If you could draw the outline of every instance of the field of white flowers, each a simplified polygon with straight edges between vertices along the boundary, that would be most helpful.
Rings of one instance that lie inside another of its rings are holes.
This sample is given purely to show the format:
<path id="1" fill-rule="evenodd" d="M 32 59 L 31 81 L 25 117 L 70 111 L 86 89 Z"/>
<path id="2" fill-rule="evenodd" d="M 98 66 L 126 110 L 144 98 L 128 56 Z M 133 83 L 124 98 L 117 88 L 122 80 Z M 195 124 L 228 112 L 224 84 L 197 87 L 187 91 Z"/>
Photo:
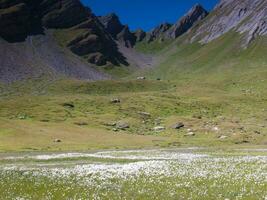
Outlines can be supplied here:
<path id="1" fill-rule="evenodd" d="M 102 152 L 80 153 L 42 154 L 42 155 L 31 154 L 17 155 L 0 155 L 0 193 L 1 199 L 16 199 L 20 200 L 25 199 L 102 199 L 177 199 L 215 199 L 230 200 L 234 199 L 261 200 L 267 200 L 267 157 L 265 149 L 253 150 L 254 154 L 248 153 L 237 154 L 221 153 L 217 155 L 213 152 L 195 148 L 191 149 L 153 150 L 105 151 Z M 243 150 L 235 150 L 238 152 Z"/>

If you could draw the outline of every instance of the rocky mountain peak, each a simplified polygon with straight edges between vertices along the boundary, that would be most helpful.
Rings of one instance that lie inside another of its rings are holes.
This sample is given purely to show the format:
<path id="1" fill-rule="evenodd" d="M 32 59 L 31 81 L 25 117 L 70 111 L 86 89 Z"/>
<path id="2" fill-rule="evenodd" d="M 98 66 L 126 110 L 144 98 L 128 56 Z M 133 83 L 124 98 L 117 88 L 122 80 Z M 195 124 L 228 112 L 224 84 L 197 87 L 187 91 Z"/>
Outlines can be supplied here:
<path id="1" fill-rule="evenodd" d="M 166 22 L 164 23 L 163 23 L 159 25 L 152 30 L 147 34 L 147 41 L 150 42 L 154 41 L 156 39 L 163 37 L 166 32 L 167 31 L 171 28 L 172 24 Z"/>
<path id="2" fill-rule="evenodd" d="M 122 30 L 117 36 L 117 40 L 123 44 L 124 44 L 124 46 L 129 48 L 133 47 L 136 41 L 136 39 L 133 33 L 131 33 L 129 28 L 126 24 Z"/>
<path id="3" fill-rule="evenodd" d="M 122 31 L 124 27 L 121 23 L 118 16 L 114 13 L 111 13 L 105 16 L 102 16 L 98 17 L 100 21 L 103 25 L 108 33 L 110 33 L 115 39 L 117 35 L 118 34 Z"/>
<path id="4" fill-rule="evenodd" d="M 140 42 L 143 41 L 146 36 L 146 32 L 141 29 L 139 29 L 134 32 L 134 33 L 136 40 L 136 42 Z"/>
<path id="5" fill-rule="evenodd" d="M 135 42 L 136 42 L 136 38 L 134 34 L 134 33 L 131 32 L 128 26 L 129 25 L 122 25 L 119 18 L 115 13 L 112 13 L 105 16 L 102 16 L 98 17 L 100 22 L 102 23 L 106 30 L 113 38 L 114 39 L 124 45 L 124 46 L 129 48 L 134 46 Z"/>
<path id="6" fill-rule="evenodd" d="M 178 37 L 186 32 L 195 24 L 206 17 L 209 14 L 200 4 L 196 4 L 188 11 L 186 15 L 185 15 L 179 20 L 166 32 L 165 37 L 174 39 Z"/>

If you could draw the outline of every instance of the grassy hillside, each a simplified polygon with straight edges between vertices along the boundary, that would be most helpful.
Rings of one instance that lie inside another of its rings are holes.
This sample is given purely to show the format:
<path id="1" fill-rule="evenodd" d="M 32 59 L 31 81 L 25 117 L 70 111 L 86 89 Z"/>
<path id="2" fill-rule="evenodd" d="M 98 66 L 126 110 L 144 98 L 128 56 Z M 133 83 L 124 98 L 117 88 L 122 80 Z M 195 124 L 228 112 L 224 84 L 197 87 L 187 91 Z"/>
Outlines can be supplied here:
<path id="1" fill-rule="evenodd" d="M 25 83 L 25 87 L 9 86 L 8 92 L 0 98 L 0 151 L 31 151 L 36 150 L 41 151 L 80 150 L 114 148 L 172 147 L 184 145 L 188 146 L 203 146 L 262 145 L 266 144 L 266 109 L 266 94 L 239 92 L 229 92 L 212 86 L 204 88 L 200 85 L 194 85 L 179 84 L 175 81 L 112 81 L 86 82 L 70 80 L 54 81 L 49 84 Z M 185 127 L 179 130 L 175 130 L 171 127 L 178 122 L 184 123 Z M 126 124 L 130 127 L 124 129 L 116 128 L 116 124 Z M 158 126 L 162 126 L 166 129 L 158 132 L 153 129 Z M 120 98 L 121 103 L 112 103 L 111 99 Z M 188 136 L 189 132 L 194 132 L 195 136 Z M 61 139 L 60 143 L 55 143 L 54 139 Z M 220 136 L 227 136 L 222 140 Z"/>
<path id="2" fill-rule="evenodd" d="M 165 43 L 165 48 L 152 46 L 141 48 L 158 50 L 160 54 L 159 65 L 153 69 L 136 73 L 130 78 L 118 81 L 113 80 L 105 81 L 91 82 L 72 80 L 31 80 L 10 85 L 0 85 L 1 94 L 0 99 L 0 151 L 46 151 L 79 150 L 113 148 L 175 147 L 184 145 L 189 146 L 214 146 L 219 147 L 236 145 L 241 146 L 267 145 L 266 108 L 267 96 L 266 92 L 267 82 L 267 61 L 265 55 L 267 50 L 266 37 L 259 38 L 252 43 L 248 49 L 241 49 L 242 37 L 234 33 L 229 33 L 205 46 L 197 43 L 187 44 L 185 36 L 170 44 Z M 177 131 L 171 127 L 181 121 L 185 126 Z M 147 80 L 130 80 L 140 74 L 147 76 Z M 118 128 L 118 124 L 127 124 L 126 128 Z M 112 99 L 120 99 L 119 103 L 112 103 Z M 154 129 L 160 127 L 165 129 L 158 131 Z M 62 142 L 54 142 L 55 138 Z"/>

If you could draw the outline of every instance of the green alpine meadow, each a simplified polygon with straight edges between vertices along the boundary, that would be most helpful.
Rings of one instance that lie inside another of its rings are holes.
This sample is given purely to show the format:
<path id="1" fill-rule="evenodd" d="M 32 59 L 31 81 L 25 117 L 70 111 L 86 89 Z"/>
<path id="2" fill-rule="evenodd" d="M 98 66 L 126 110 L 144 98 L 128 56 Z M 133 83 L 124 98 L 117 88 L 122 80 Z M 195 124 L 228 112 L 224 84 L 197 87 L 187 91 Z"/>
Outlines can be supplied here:
<path id="1" fill-rule="evenodd" d="M 0 199 L 9 200 L 170 200 L 267 200 L 267 19 L 267 2 L 263 0 L 215 0 L 215 8 L 205 9 L 206 1 L 200 0 L 181 16 L 176 16 L 177 21 L 161 23 L 151 30 L 131 28 L 133 21 L 129 20 L 129 25 L 124 24 L 127 18 L 120 19 L 121 12 L 116 13 L 108 4 L 93 1 L 65 0 L 58 1 L 48 0 L 0 0 Z M 111 13 L 106 15 L 95 14 L 99 5 Z M 176 5 L 187 5 L 187 1 L 179 1 Z M 156 14 L 164 19 L 165 11 Z M 143 12 L 153 12 L 153 7 Z M 123 9 L 135 9 L 129 6 Z M 141 20 L 135 20 L 142 26 Z M 161 4 L 174 3 L 170 1 Z M 130 0 L 129 5 L 135 4 Z"/>

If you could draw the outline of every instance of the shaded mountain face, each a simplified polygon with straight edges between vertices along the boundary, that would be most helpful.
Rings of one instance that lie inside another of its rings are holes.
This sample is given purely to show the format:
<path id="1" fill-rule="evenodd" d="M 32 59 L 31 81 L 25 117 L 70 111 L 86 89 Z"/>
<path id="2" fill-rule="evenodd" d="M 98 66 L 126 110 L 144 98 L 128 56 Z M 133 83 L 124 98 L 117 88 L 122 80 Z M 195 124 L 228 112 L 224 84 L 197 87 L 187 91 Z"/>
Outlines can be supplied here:
<path id="1" fill-rule="evenodd" d="M 23 40 L 27 37 L 27 35 L 36 33 L 37 32 L 41 32 L 41 26 L 39 14 L 37 14 L 35 10 L 34 12 L 35 5 L 36 3 L 30 1 L 18 0 L 1 0 L 0 3 L 0 36 L 6 40 L 10 42 L 22 41 Z M 31 6 L 29 4 L 33 3 Z"/>
<path id="2" fill-rule="evenodd" d="M 106 31 L 116 40 L 122 44 L 129 48 L 134 46 L 136 41 L 136 39 L 135 34 L 130 31 L 128 26 L 126 25 L 122 25 L 117 15 L 113 13 L 111 13 L 106 16 L 102 16 L 98 17 L 99 21 L 102 23 L 105 28 Z"/>
<path id="3" fill-rule="evenodd" d="M 191 41 L 199 41 L 202 43 L 207 43 L 215 39 L 232 30 L 233 31 L 243 34 L 244 40 L 244 46 L 246 46 L 254 39 L 259 36 L 267 35 L 267 0 L 221 0 L 212 12 L 210 16 L 205 21 L 201 26 L 195 28 L 193 38 L 192 36 Z"/>
<path id="4" fill-rule="evenodd" d="M 39 1 L 33 0 L 0 0 L 0 36 L 8 42 L 18 42 L 23 41 L 30 35 L 43 33 L 43 28 L 50 29 L 83 29 L 78 34 L 74 34 L 72 39 L 68 42 L 67 47 L 74 53 L 80 56 L 87 57 L 87 62 L 98 65 L 104 65 L 109 62 L 118 65 L 121 63 L 127 64 L 124 57 L 119 52 L 116 44 L 108 33 L 106 32 L 101 24 L 89 8 L 84 7 L 79 0 L 43 0 Z"/>
<path id="5" fill-rule="evenodd" d="M 110 13 L 112 14 L 109 14 L 105 16 L 100 16 L 98 17 L 100 22 L 102 23 L 108 33 L 109 32 L 112 36 L 112 37 L 116 38 L 119 33 L 123 30 L 124 26 L 125 25 L 122 25 L 118 17 L 115 13 Z"/>
<path id="6" fill-rule="evenodd" d="M 170 38 L 175 39 L 180 36 L 186 32 L 193 26 L 197 23 L 202 20 L 209 14 L 201 5 L 197 4 L 184 16 L 179 20 L 164 34 L 165 38 Z"/>

